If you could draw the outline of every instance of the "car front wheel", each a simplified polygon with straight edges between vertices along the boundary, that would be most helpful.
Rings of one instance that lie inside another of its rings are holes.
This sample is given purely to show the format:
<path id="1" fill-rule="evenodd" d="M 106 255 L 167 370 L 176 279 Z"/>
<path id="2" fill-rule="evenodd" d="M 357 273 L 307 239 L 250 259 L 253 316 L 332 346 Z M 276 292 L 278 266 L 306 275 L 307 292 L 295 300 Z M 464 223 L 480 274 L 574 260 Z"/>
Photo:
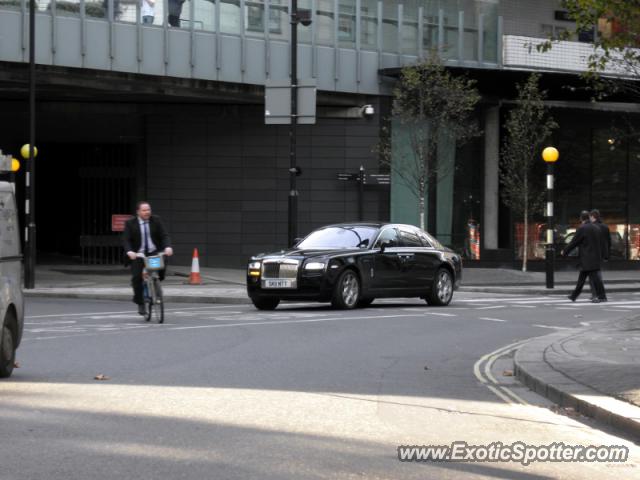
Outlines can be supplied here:
<path id="1" fill-rule="evenodd" d="M 266 298 L 254 297 L 251 298 L 252 302 L 257 309 L 262 310 L 275 310 L 277 306 L 281 303 L 279 298 Z"/>
<path id="2" fill-rule="evenodd" d="M 453 277 L 449 270 L 441 267 L 437 272 L 431 289 L 426 299 L 426 300 L 429 305 L 440 306 L 445 306 L 449 304 L 453 295 Z"/>
<path id="3" fill-rule="evenodd" d="M 0 334 L 0 378 L 6 378 L 11 375 L 14 367 L 15 361 L 16 350 L 13 333 L 9 325 L 11 324 L 11 318 L 8 313 L 7 316 L 4 320 Z"/>
<path id="4" fill-rule="evenodd" d="M 360 282 L 357 273 L 352 270 L 345 270 L 338 279 L 335 286 L 332 301 L 332 305 L 334 308 L 347 309 L 352 309 L 356 307 L 360 299 Z"/>

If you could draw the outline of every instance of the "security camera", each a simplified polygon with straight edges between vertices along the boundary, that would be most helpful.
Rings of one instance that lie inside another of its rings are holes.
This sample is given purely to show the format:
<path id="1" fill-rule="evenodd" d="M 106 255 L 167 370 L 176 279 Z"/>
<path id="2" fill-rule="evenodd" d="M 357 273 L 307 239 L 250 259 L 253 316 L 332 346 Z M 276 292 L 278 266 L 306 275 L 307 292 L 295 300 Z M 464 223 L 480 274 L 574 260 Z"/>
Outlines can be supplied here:
<path id="1" fill-rule="evenodd" d="M 297 15 L 298 19 L 298 20 L 303 26 L 308 27 L 312 22 L 311 14 L 311 10 L 307 9 L 298 9 Z"/>
<path id="2" fill-rule="evenodd" d="M 375 114 L 375 110 L 373 106 L 369 104 L 370 105 L 365 105 L 362 110 L 364 115 L 369 116 L 373 115 Z"/>

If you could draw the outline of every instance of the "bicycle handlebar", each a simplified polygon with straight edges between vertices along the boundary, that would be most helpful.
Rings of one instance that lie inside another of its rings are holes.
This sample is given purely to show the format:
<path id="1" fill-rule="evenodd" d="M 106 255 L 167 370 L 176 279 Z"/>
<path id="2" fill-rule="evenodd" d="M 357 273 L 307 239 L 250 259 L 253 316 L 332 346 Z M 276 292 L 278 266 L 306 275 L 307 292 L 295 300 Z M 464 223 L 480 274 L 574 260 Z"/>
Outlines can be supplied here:
<path id="1" fill-rule="evenodd" d="M 136 257 L 139 258 L 147 258 L 147 256 L 143 253 L 138 252 L 137 254 L 136 252 Z M 167 255 L 163 252 L 160 252 L 154 255 L 150 255 L 153 257 L 158 256 L 165 256 Z"/>

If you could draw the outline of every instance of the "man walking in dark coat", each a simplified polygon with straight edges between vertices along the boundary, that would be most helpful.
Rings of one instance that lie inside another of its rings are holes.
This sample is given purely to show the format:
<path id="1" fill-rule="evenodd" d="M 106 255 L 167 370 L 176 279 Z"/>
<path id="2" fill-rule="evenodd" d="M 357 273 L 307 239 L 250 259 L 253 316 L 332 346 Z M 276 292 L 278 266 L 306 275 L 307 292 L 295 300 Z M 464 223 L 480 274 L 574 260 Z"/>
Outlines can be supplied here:
<path id="1" fill-rule="evenodd" d="M 605 261 L 609 261 L 611 246 L 611 234 L 608 226 L 602 222 L 599 210 L 593 209 L 590 213 L 590 221 L 599 228 L 601 236 L 602 259 Z M 602 295 L 599 298 L 601 302 L 607 302 L 606 292 L 603 281 L 601 270 L 598 270 L 598 275 L 600 282 Z M 595 286 L 591 284 L 592 293 Z"/>
<path id="2" fill-rule="evenodd" d="M 587 275 L 594 289 L 592 303 L 599 303 L 600 299 L 603 295 L 603 287 L 598 274 L 601 267 L 602 252 L 600 228 L 590 222 L 589 211 L 582 211 L 580 217 L 582 224 L 577 230 L 571 242 L 560 254 L 565 257 L 575 248 L 579 248 L 579 264 L 580 272 L 574 292 L 567 297 L 572 301 L 575 301 L 582 291 Z"/>
<path id="3" fill-rule="evenodd" d="M 166 229 L 158 216 L 152 215 L 150 204 L 144 200 L 137 203 L 136 216 L 126 221 L 123 236 L 123 244 L 128 260 L 131 264 L 132 284 L 134 296 L 133 300 L 138 306 L 138 313 L 145 315 L 145 307 L 143 295 L 143 288 L 142 273 L 144 266 L 144 260 L 136 255 L 141 252 L 146 256 L 151 256 L 163 251 L 168 257 L 173 254 L 170 238 Z M 160 281 L 164 279 L 165 273 L 164 269 L 159 272 Z"/>

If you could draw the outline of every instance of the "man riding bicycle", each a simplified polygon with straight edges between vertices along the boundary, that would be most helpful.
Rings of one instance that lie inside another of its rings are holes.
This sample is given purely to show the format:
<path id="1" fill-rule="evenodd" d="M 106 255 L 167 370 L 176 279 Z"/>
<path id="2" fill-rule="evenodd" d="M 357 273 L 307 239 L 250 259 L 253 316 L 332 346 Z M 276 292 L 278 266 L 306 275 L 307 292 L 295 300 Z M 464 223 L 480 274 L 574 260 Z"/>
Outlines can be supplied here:
<path id="1" fill-rule="evenodd" d="M 138 313 L 142 315 L 146 314 L 143 292 L 143 283 L 142 274 L 144 266 L 144 260 L 137 255 L 142 254 L 149 256 L 162 252 L 169 257 L 173 254 L 169 234 L 158 216 L 152 214 L 150 203 L 141 200 L 136 207 L 136 216 L 126 221 L 123 236 L 123 243 L 128 262 L 131 266 L 133 294 L 133 302 L 138 305 Z M 165 278 L 165 268 L 159 272 L 160 281 Z"/>

